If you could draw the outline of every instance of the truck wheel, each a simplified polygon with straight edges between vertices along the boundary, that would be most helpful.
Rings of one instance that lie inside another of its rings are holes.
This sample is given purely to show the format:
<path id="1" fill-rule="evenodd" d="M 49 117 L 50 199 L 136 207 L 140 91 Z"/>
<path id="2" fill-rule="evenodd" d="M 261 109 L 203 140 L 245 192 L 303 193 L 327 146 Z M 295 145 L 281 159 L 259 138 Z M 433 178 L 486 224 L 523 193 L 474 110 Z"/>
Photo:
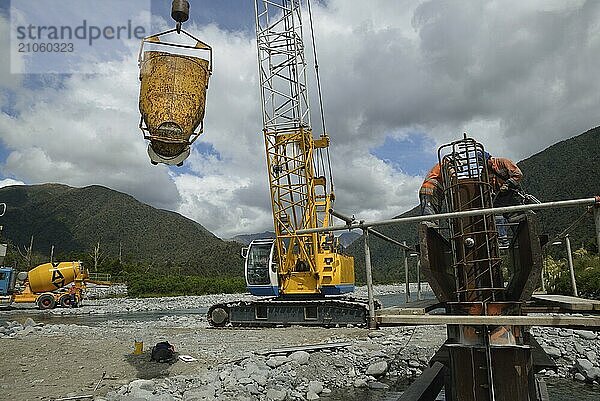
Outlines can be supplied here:
<path id="1" fill-rule="evenodd" d="M 69 308 L 71 304 L 70 294 L 66 294 L 64 295 L 62 295 L 59 299 L 59 306 L 65 308 Z"/>
<path id="2" fill-rule="evenodd" d="M 53 309 L 56 305 L 56 301 L 52 295 L 48 294 L 43 294 L 38 298 L 37 303 L 39 309 L 44 310 Z"/>

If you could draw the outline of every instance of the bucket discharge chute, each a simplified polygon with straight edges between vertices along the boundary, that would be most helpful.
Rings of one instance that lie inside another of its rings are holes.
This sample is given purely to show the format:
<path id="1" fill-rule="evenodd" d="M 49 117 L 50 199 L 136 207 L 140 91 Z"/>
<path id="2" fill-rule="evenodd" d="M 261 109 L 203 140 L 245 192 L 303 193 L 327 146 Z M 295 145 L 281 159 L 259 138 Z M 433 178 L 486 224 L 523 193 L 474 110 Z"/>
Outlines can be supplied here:
<path id="1" fill-rule="evenodd" d="M 210 75 L 212 71 L 212 48 L 178 27 L 143 39 L 139 52 L 140 84 L 139 108 L 141 115 L 140 126 L 145 138 L 149 140 L 148 153 L 153 164 L 161 163 L 180 166 L 190 153 L 190 145 L 202 134 L 205 110 L 206 92 Z M 161 42 L 160 37 L 174 32 L 181 33 L 196 41 L 195 45 Z M 144 45 L 154 45 L 152 47 L 186 49 L 195 55 L 180 54 L 170 51 L 144 50 Z"/>

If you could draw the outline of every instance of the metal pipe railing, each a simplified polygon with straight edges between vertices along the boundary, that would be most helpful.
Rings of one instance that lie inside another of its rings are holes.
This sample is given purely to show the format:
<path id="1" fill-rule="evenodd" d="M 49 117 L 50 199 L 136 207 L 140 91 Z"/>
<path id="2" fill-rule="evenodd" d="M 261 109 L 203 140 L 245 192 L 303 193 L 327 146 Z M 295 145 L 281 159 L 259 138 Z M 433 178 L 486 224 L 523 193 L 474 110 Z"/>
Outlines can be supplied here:
<path id="1" fill-rule="evenodd" d="M 427 221 L 434 219 L 459 218 L 473 216 L 491 214 L 500 214 L 521 211 L 580 206 L 600 205 L 600 196 L 571 200 L 547 202 L 538 204 L 522 205 L 494 208 L 481 209 L 465 211 L 419 216 L 408 217 L 393 219 L 370 222 L 355 222 L 342 226 L 334 226 L 305 229 L 296 231 L 297 235 L 344 230 L 359 229 L 363 230 L 372 227 L 399 224 L 403 224 Z"/>
<path id="2" fill-rule="evenodd" d="M 392 243 L 399 246 L 404 249 L 410 251 L 415 252 L 416 250 L 411 248 L 404 243 L 402 243 L 392 238 L 385 235 L 378 231 L 368 228 L 369 233 L 376 237 L 381 239 Z M 350 217 L 338 212 L 333 210 L 334 209 L 329 209 L 329 213 L 334 216 L 346 222 L 348 226 L 356 223 L 356 219 L 354 217 Z"/>

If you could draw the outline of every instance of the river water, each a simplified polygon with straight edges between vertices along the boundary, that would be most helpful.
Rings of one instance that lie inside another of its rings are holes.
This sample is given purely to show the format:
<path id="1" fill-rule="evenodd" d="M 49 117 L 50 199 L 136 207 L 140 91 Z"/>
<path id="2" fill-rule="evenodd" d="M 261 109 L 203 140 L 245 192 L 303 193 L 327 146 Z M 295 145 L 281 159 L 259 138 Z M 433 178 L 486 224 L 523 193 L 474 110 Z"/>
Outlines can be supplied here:
<path id="1" fill-rule="evenodd" d="M 14 311 L 9 314 L 0 314 L 0 323 L 7 320 L 15 320 L 23 322 L 27 317 L 46 324 L 73 324 L 93 326 L 102 325 L 108 321 L 117 320 L 135 321 L 140 322 L 157 320 L 166 316 L 190 316 L 205 315 L 209 308 L 198 308 L 194 309 L 183 309 L 104 314 L 68 315 L 49 314 L 42 312 L 37 313 L 30 310 L 22 312 Z M 548 378 L 546 380 L 551 401 L 600 401 L 600 389 L 596 386 L 576 382 L 570 379 Z M 405 381 L 395 383 L 386 383 L 391 386 L 388 390 L 359 389 L 337 390 L 328 395 L 321 396 L 324 401 L 388 401 L 397 400 L 409 383 Z M 377 297 L 384 307 L 397 306 L 405 303 L 404 294 L 386 294 Z M 433 298 L 433 293 L 423 293 L 425 299 Z"/>

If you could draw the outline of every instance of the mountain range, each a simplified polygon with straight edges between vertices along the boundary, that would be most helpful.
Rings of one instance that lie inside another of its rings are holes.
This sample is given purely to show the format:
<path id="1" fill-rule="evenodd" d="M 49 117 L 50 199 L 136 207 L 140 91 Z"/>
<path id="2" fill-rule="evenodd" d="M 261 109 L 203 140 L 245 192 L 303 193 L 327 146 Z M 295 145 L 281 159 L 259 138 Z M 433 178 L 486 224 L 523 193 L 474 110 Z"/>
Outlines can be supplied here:
<path id="1" fill-rule="evenodd" d="M 53 245 L 57 255 L 75 252 L 90 252 L 98 242 L 105 255 L 116 257 L 121 249 L 124 260 L 163 268 L 182 267 L 187 273 L 211 276 L 242 276 L 243 262 L 239 255 L 242 246 L 250 243 L 253 239 L 273 237 L 273 232 L 241 235 L 229 241 L 224 241 L 208 231 L 202 225 L 174 212 L 159 209 L 143 204 L 129 195 L 96 185 L 80 188 L 57 184 L 14 186 L 0 188 L 0 201 L 8 205 L 6 213 L 0 222 L 4 227 L 3 236 L 16 246 L 25 247 L 33 235 L 35 252 L 48 256 Z M 562 200 L 589 197 L 600 194 L 600 126 L 577 136 L 560 142 L 518 163 L 524 174 L 523 188 L 542 201 Z M 551 237 L 559 233 L 580 217 L 583 217 L 570 232 L 575 247 L 585 244 L 594 247 L 594 228 L 591 216 L 582 216 L 582 208 L 547 210 L 539 212 L 543 229 Z M 370 247 L 375 281 L 402 281 L 403 267 L 402 252 L 398 247 L 371 236 Z M 355 259 L 357 281 L 364 281 L 364 245 L 358 232 L 340 234 L 340 241 Z M 379 231 L 412 247 L 417 241 L 416 224 L 379 227 Z M 419 214 L 416 207 L 395 217 L 413 216 Z M 408 258 L 412 265 L 417 258 Z"/>
<path id="2" fill-rule="evenodd" d="M 55 257 L 80 252 L 91 252 L 96 244 L 100 243 L 100 248 L 105 256 L 117 257 L 120 251 L 124 260 L 156 267 L 182 267 L 188 274 L 215 275 L 242 275 L 243 267 L 240 251 L 241 247 L 238 243 L 223 241 L 197 223 L 177 213 L 158 209 L 142 203 L 128 195 L 97 185 L 75 188 L 59 184 L 0 187 L 0 200 L 7 204 L 7 210 L 1 221 L 4 228 L 3 234 L 13 245 L 22 247 L 28 245 L 33 235 L 34 252 L 48 256 L 53 245 Z"/>

